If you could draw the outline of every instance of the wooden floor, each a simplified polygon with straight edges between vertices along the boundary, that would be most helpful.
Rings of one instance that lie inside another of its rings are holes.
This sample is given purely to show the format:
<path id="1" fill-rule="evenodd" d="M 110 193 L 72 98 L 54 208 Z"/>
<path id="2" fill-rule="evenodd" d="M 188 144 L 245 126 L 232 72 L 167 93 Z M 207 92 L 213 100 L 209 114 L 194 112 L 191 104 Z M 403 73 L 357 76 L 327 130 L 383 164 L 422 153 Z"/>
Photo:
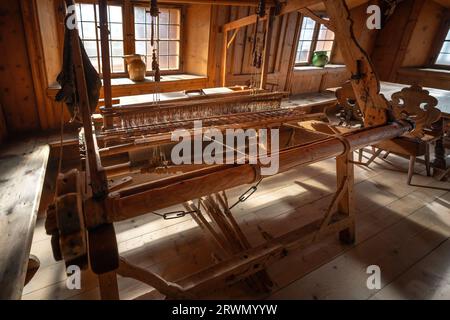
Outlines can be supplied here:
<path id="1" fill-rule="evenodd" d="M 450 183 L 438 182 L 423 175 L 423 167 L 417 166 L 422 175 L 415 175 L 413 179 L 414 186 L 406 186 L 406 172 L 409 163 L 403 158 L 392 156 L 387 161 L 378 160 L 369 168 L 356 166 L 357 243 L 353 246 L 344 246 L 333 236 L 302 251 L 298 251 L 270 267 L 268 271 L 275 283 L 275 287 L 270 295 L 259 295 L 251 292 L 242 284 L 204 298 L 237 299 L 241 298 L 300 299 L 450 299 L 450 192 Z M 261 229 L 275 237 L 313 220 L 320 212 L 324 213 L 335 189 L 335 161 L 329 160 L 304 168 L 300 168 L 265 180 L 251 199 L 233 210 L 244 231 L 253 245 L 263 243 Z M 115 225 L 120 252 L 133 262 L 157 272 L 169 280 L 175 280 L 214 263 L 211 249 L 190 217 L 165 222 L 152 214 Z M 31 252 L 41 259 L 41 268 L 33 280 L 25 287 L 23 299 L 98 299 L 97 279 L 89 272 L 83 273 L 81 290 L 66 290 L 64 263 L 55 262 L 52 257 L 49 237 L 45 235 L 42 219 L 38 221 Z M 163 298 L 149 287 L 131 279 L 119 278 L 121 299 L 133 299 L 150 291 L 144 298 Z M 365 270 L 371 265 L 378 265 L 381 269 L 382 290 L 369 290 L 366 285 L 368 275 Z M 230 202 L 237 197 L 245 188 L 229 191 Z"/>

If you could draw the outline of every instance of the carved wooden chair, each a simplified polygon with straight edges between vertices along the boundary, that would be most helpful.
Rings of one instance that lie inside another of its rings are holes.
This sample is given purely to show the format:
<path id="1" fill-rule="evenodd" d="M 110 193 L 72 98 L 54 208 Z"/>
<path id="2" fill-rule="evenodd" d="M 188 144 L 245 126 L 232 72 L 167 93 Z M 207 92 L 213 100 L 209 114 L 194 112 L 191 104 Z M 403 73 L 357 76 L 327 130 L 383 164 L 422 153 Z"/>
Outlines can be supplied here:
<path id="1" fill-rule="evenodd" d="M 357 103 L 356 98 L 354 94 L 353 88 L 350 82 L 346 82 L 343 86 L 336 91 L 336 96 L 338 103 L 334 106 L 329 107 L 324 110 L 325 114 L 332 125 L 341 127 L 352 128 L 358 128 L 363 127 L 364 123 L 363 116 L 361 111 Z"/>
<path id="2" fill-rule="evenodd" d="M 382 151 L 387 151 L 383 158 L 385 159 L 392 153 L 404 156 L 408 156 L 410 160 L 409 165 L 407 182 L 410 186 L 414 173 L 416 158 L 424 155 L 427 175 L 431 177 L 430 148 L 431 144 L 441 137 L 442 132 L 433 128 L 433 124 L 437 122 L 441 117 L 441 113 L 436 107 L 438 103 L 437 99 L 431 96 L 428 91 L 424 90 L 420 86 L 414 85 L 392 95 L 392 112 L 395 119 L 414 120 L 416 124 L 415 128 L 409 135 L 382 142 L 373 146 L 374 150 L 373 156 L 365 163 L 368 167 L 375 159 L 381 155 Z M 363 150 L 359 150 L 359 160 L 362 164 Z"/>

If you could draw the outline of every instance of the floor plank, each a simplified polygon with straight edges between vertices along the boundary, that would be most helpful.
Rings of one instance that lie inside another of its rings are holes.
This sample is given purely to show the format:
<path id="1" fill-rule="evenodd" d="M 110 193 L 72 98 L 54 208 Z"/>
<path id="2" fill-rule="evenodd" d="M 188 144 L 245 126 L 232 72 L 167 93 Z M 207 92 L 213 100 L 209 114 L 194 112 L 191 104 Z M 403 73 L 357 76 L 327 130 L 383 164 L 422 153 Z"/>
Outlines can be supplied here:
<path id="1" fill-rule="evenodd" d="M 437 182 L 432 179 L 419 174 L 414 177 L 414 183 L 429 187 L 407 186 L 405 182 L 408 163 L 405 159 L 392 156 L 389 161 L 395 166 L 378 159 L 370 168 L 356 166 L 357 245 L 352 247 L 341 245 L 334 235 L 304 250 L 295 253 L 270 267 L 268 271 L 275 283 L 272 298 L 327 298 L 339 296 L 366 299 L 375 294 L 362 286 L 345 292 L 334 287 L 347 285 L 349 270 L 364 270 L 364 265 L 371 261 L 370 250 L 377 256 L 373 260 L 387 268 L 383 285 L 387 286 L 442 243 L 448 231 L 446 218 L 449 208 L 446 191 L 432 188 L 449 188 L 450 184 Z M 321 163 L 269 178 L 262 183 L 257 193 L 249 200 L 232 211 L 253 246 L 264 242 L 258 227 L 275 236 L 281 234 L 310 221 L 325 211 L 335 189 L 335 161 L 328 160 Z M 128 259 L 173 281 L 215 263 L 199 229 L 189 217 L 172 221 L 163 221 L 152 215 L 146 215 L 116 225 L 120 250 Z M 82 289 L 71 291 L 65 288 L 64 264 L 55 262 L 51 256 L 48 240 L 42 233 L 42 224 L 38 223 L 33 249 L 42 257 L 43 267 L 25 290 L 24 299 L 98 299 L 98 290 L 95 276 L 87 272 L 82 276 Z M 132 279 L 118 278 L 121 298 L 132 299 L 150 291 L 146 298 L 162 298 L 150 288 Z M 206 298 L 260 298 L 240 284 Z M 228 191 L 230 200 L 236 198 L 246 187 Z M 398 256 L 404 257 L 406 262 L 397 264 L 392 250 L 398 247 Z M 424 167 L 418 164 L 418 173 L 423 173 Z M 368 279 L 365 273 L 360 275 L 360 279 Z M 330 280 L 325 283 L 320 282 L 322 277 Z M 389 267 L 392 263 L 398 267 Z M 337 264 L 339 273 L 334 268 Z"/>

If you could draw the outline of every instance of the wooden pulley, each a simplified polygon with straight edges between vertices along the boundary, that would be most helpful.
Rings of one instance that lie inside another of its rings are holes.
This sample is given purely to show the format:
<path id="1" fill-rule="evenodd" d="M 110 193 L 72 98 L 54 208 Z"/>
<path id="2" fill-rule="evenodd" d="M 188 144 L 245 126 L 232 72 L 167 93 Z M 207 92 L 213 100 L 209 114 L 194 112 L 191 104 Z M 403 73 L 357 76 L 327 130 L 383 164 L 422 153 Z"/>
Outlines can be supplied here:
<path id="1" fill-rule="evenodd" d="M 57 181 L 56 196 L 54 204 L 48 207 L 45 225 L 47 234 L 52 235 L 51 241 L 53 254 L 56 260 L 60 260 L 64 259 L 67 265 L 77 265 L 83 269 L 87 267 L 87 235 L 84 221 L 83 206 L 83 196 L 82 194 L 80 174 L 78 170 L 74 169 L 65 174 L 59 174 Z"/>

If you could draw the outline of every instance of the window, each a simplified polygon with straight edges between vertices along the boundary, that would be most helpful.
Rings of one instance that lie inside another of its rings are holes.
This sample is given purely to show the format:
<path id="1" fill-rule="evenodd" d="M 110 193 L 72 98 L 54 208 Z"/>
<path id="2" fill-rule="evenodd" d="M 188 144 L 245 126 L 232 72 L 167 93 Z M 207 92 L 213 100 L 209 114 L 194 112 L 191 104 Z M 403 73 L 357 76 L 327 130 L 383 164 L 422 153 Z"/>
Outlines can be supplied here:
<path id="1" fill-rule="evenodd" d="M 447 33 L 447 35 L 442 46 L 442 47 L 439 52 L 438 57 L 436 61 L 436 65 L 449 66 L 450 66 L 450 28 Z"/>
<path id="2" fill-rule="evenodd" d="M 79 33 L 88 56 L 96 70 L 100 73 L 102 69 L 101 58 L 100 30 L 99 27 L 99 7 L 95 4 L 76 4 Z M 122 22 L 122 7 L 118 6 L 108 5 L 108 19 L 110 34 L 109 44 L 111 71 L 113 73 L 125 73 L 125 65 L 123 57 L 124 53 L 123 20 Z"/>
<path id="3" fill-rule="evenodd" d="M 331 57 L 332 50 L 333 50 L 335 34 L 331 31 L 324 25 L 318 23 L 312 19 L 308 17 L 304 17 L 302 23 L 297 51 L 296 60 L 296 65 L 307 65 L 312 63 L 313 53 L 316 51 L 327 51 L 329 57 Z"/>
<path id="4" fill-rule="evenodd" d="M 111 71 L 113 77 L 126 76 L 126 66 L 123 55 L 136 53 L 143 55 L 146 63 L 148 72 L 152 72 L 152 59 L 153 49 L 151 45 L 151 19 L 148 7 L 143 4 L 133 4 L 125 1 L 122 6 L 119 2 L 113 3 L 108 6 L 108 20 L 110 35 L 109 43 Z M 160 7 L 160 14 L 156 21 L 155 47 L 158 51 L 160 67 L 163 74 L 181 70 L 181 17 L 182 11 L 178 6 Z M 80 1 L 76 5 L 79 34 L 91 62 L 98 72 L 102 73 L 101 49 L 99 20 L 99 7 L 91 1 Z M 130 16 L 123 16 L 124 11 L 131 12 Z M 125 38 L 125 34 L 130 35 Z"/>
<path id="5" fill-rule="evenodd" d="M 159 49 L 159 62 L 161 70 L 176 70 L 180 69 L 180 38 L 181 16 L 181 10 L 176 8 L 160 8 L 160 14 L 155 23 L 155 40 L 154 44 L 156 48 L 153 48 L 151 44 L 151 17 L 149 12 L 149 8 L 135 6 L 134 11 L 135 33 L 135 50 L 137 54 L 142 54 L 145 58 L 148 72 L 152 70 L 152 57 L 153 49 Z"/>

